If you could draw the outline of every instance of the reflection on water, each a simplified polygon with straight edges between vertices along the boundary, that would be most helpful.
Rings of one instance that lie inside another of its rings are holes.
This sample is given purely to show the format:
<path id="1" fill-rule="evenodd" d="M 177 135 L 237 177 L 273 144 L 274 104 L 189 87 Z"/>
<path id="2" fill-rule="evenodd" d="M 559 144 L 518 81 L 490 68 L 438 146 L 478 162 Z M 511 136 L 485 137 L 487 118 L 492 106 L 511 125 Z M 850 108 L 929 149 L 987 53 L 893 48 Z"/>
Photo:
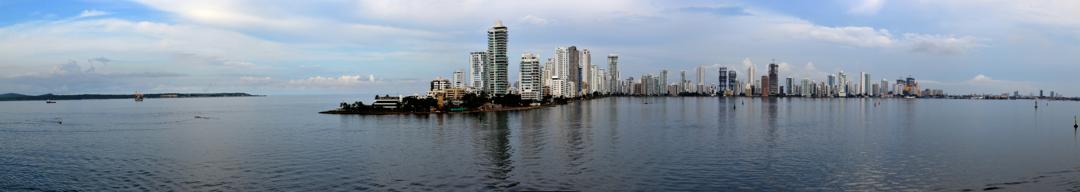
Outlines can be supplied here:
<path id="1" fill-rule="evenodd" d="M 474 129 L 477 136 L 476 144 L 482 148 L 478 150 L 481 161 L 477 162 L 478 166 L 483 167 L 483 174 L 488 180 L 485 184 L 486 190 L 504 190 L 519 184 L 510 180 L 510 175 L 513 170 L 513 161 L 511 160 L 510 131 L 508 124 L 508 113 L 486 113 L 477 115 L 479 126 Z"/>
<path id="2" fill-rule="evenodd" d="M 315 114 L 346 98 L 330 97 L 266 97 L 252 98 L 153 99 L 140 103 L 116 100 L 92 100 L 43 105 L 38 102 L 0 102 L 0 171 L 0 191 L 40 190 L 143 191 L 507 191 L 540 190 L 627 191 L 746 190 L 750 191 L 837 190 L 870 191 L 996 189 L 1028 191 L 1067 190 L 1080 186 L 1080 138 L 1070 122 L 1080 108 L 1080 103 L 1063 102 L 1033 110 L 1028 101 L 985 101 L 917 99 L 818 99 L 679 97 L 656 98 L 606 98 L 528 111 L 462 114 L 382 116 L 344 116 Z"/>

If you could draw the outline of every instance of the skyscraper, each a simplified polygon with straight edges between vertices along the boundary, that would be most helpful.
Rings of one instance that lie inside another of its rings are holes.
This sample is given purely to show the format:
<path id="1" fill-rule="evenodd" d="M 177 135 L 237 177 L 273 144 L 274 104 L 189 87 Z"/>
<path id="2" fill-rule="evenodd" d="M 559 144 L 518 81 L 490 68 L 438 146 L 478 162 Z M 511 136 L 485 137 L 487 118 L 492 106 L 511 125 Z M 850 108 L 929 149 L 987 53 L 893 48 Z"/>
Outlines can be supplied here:
<path id="1" fill-rule="evenodd" d="M 745 88 L 745 92 L 747 96 L 754 94 L 754 84 L 756 84 L 756 80 L 754 79 L 755 71 L 754 66 L 750 59 L 746 58 L 743 62 L 744 64 L 748 64 L 749 66 L 747 70 L 748 71 L 747 75 L 747 79 Z"/>
<path id="2" fill-rule="evenodd" d="M 723 93 L 729 89 L 729 86 L 727 82 L 728 80 L 728 76 L 727 67 L 719 67 L 718 72 L 718 87 L 717 87 L 719 92 Z"/>
<path id="3" fill-rule="evenodd" d="M 679 93 L 689 92 L 689 90 L 687 87 L 689 84 L 686 79 L 686 72 L 685 70 L 681 70 L 680 73 L 680 80 L 679 85 L 680 89 Z"/>
<path id="4" fill-rule="evenodd" d="M 503 25 L 501 21 L 497 21 L 495 25 L 490 29 L 488 31 L 488 51 L 487 49 L 488 62 L 486 65 L 484 73 L 488 76 L 485 80 L 484 90 L 490 95 L 495 96 L 506 94 L 508 90 L 508 59 L 507 55 L 508 39 L 508 28 Z"/>
<path id="5" fill-rule="evenodd" d="M 552 77 L 554 74 L 555 67 L 554 66 L 554 59 L 552 58 L 548 58 L 543 65 L 542 69 L 542 73 L 541 77 L 542 87 L 547 87 L 548 90 L 542 91 L 543 94 L 547 95 L 551 95 L 551 93 L 550 89 L 552 85 Z"/>
<path id="6" fill-rule="evenodd" d="M 794 89 L 795 83 L 794 78 L 790 77 L 787 77 L 785 82 L 783 94 L 786 95 L 795 95 Z"/>
<path id="7" fill-rule="evenodd" d="M 761 77 L 761 83 L 763 87 L 762 90 L 764 90 L 760 92 L 762 97 L 767 97 L 770 95 L 768 90 L 772 90 L 770 86 L 773 83 L 771 82 L 770 81 L 770 77 L 766 75 Z"/>
<path id="8" fill-rule="evenodd" d="M 736 70 L 731 70 L 729 71 L 728 72 L 728 76 L 727 80 L 729 95 L 736 95 L 739 89 L 737 88 L 738 86 L 737 75 Z"/>
<path id="9" fill-rule="evenodd" d="M 556 70 L 553 71 L 554 73 L 552 78 L 557 78 L 563 80 L 559 82 L 566 84 L 560 86 L 566 90 L 552 90 L 555 95 L 569 98 L 571 97 L 575 97 L 581 92 L 580 88 L 581 78 L 580 64 L 578 60 L 580 54 L 574 45 L 569 47 L 561 47 L 556 49 L 555 54 L 555 62 Z"/>
<path id="10" fill-rule="evenodd" d="M 668 85 L 668 70 L 664 69 L 665 70 L 661 70 L 659 83 L 658 86 L 662 88 L 662 89 L 667 87 Z"/>
<path id="11" fill-rule="evenodd" d="M 779 93 L 779 86 L 778 67 L 779 67 L 774 61 L 769 65 L 768 84 L 767 82 L 768 86 L 767 89 L 763 89 L 763 90 L 767 90 L 767 94 L 770 95 L 778 95 Z"/>
<path id="12" fill-rule="evenodd" d="M 611 86 L 608 82 L 608 78 L 609 78 L 607 74 L 606 69 L 598 68 L 597 66 L 597 75 L 598 73 L 597 81 L 595 81 L 599 87 L 594 91 L 602 93 L 608 93 L 610 89 L 609 87 Z"/>
<path id="13" fill-rule="evenodd" d="M 881 89 L 879 95 L 880 96 L 885 96 L 889 94 L 890 90 L 891 87 L 889 86 L 888 81 L 887 79 L 882 79 L 880 83 L 880 87 Z"/>
<path id="14" fill-rule="evenodd" d="M 536 54 L 527 52 L 522 54 L 521 58 L 520 83 L 520 95 L 523 100 L 529 100 L 538 101 L 542 99 L 542 72 L 540 66 L 539 56 Z"/>
<path id="15" fill-rule="evenodd" d="M 609 53 L 608 58 L 609 67 L 607 72 L 608 72 L 610 77 L 609 81 L 611 86 L 609 88 L 611 93 L 620 93 L 618 89 L 619 87 L 619 82 L 618 84 L 619 78 L 619 72 L 617 67 L 618 59 L 618 55 L 614 54 L 610 54 Z"/>
<path id="16" fill-rule="evenodd" d="M 837 85 L 836 83 L 837 89 L 837 96 L 842 97 L 846 97 L 847 95 L 847 78 L 843 71 L 842 70 L 838 73 L 837 78 Z"/>
<path id="17" fill-rule="evenodd" d="M 705 90 L 703 90 L 705 84 L 704 81 L 705 81 L 704 76 L 705 72 L 704 67 L 699 65 L 697 68 L 697 79 L 696 79 L 698 84 L 697 85 L 695 88 L 695 92 L 697 93 L 701 93 Z"/>
<path id="18" fill-rule="evenodd" d="M 567 64 L 568 73 L 566 75 L 567 82 L 569 82 L 572 84 L 570 88 L 570 97 L 576 96 L 578 92 L 580 92 L 582 76 L 581 72 L 580 53 L 576 46 L 571 46 L 566 49 Z"/>
<path id="19" fill-rule="evenodd" d="M 870 74 L 865 72 L 862 72 L 860 86 L 861 94 L 865 96 L 869 96 L 873 94 L 872 86 L 870 82 L 871 81 Z"/>
<path id="20" fill-rule="evenodd" d="M 477 90 L 483 90 L 484 80 L 486 76 L 483 69 L 487 66 L 487 52 L 471 52 L 470 54 L 469 85 L 470 86 Z"/>
<path id="21" fill-rule="evenodd" d="M 582 75 L 580 83 L 580 87 L 582 94 L 587 94 L 591 91 L 589 91 L 593 85 L 591 83 L 593 72 L 591 68 L 592 67 L 591 62 L 591 52 L 587 49 L 583 49 L 581 52 L 581 63 Z"/>

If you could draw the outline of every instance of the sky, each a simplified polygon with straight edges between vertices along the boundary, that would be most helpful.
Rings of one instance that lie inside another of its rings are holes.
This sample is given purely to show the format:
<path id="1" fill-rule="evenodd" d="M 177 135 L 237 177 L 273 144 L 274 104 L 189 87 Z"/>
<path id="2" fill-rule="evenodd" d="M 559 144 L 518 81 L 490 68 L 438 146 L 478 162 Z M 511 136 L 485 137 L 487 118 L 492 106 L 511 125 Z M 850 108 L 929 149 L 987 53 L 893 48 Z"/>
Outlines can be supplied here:
<path id="1" fill-rule="evenodd" d="M 468 71 L 468 53 L 486 49 L 486 30 L 500 19 L 509 29 L 510 79 L 516 80 L 522 52 L 538 53 L 542 58 L 551 57 L 556 48 L 571 45 L 590 50 L 594 54 L 592 63 L 606 69 L 605 54 L 618 54 L 623 78 L 668 69 L 670 81 L 675 81 L 681 69 L 693 74 L 697 66 L 709 68 L 709 83 L 715 83 L 715 69 L 720 66 L 738 69 L 741 78 L 751 64 L 761 71 L 773 60 L 781 66 L 781 76 L 822 80 L 825 76 L 842 70 L 854 79 L 861 72 L 868 72 L 875 81 L 912 76 L 925 88 L 942 89 L 951 94 L 1055 91 L 1070 96 L 1080 95 L 1080 25 L 1080 1 L 936 0 L 707 1 L 703 0 L 544 0 L 325 0 L 301 1 L 255 0 L 118 1 L 96 0 L 68 1 L 0 0 L 0 93 L 57 94 L 157 92 L 245 92 L 259 94 L 423 94 L 431 78 L 450 77 L 454 70 Z"/>

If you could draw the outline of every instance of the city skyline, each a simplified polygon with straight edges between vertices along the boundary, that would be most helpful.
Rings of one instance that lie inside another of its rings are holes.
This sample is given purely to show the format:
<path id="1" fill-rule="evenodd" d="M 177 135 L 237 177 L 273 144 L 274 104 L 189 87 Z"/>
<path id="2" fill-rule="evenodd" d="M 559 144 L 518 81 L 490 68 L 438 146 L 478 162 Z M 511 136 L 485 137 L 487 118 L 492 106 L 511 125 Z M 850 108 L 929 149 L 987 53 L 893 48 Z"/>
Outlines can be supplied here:
<path id="1" fill-rule="evenodd" d="M 461 82 L 464 77 L 463 70 L 453 70 L 453 80 L 447 80 L 440 76 L 431 81 L 425 97 L 462 103 L 467 93 L 501 99 L 504 95 L 516 95 L 526 103 L 539 104 L 551 98 L 587 98 L 591 96 L 613 95 L 662 96 L 690 95 L 784 97 L 901 97 L 910 98 L 923 97 L 944 98 L 949 96 L 945 90 L 919 86 L 920 82 L 911 76 L 898 78 L 891 88 L 888 79 L 882 79 L 880 83 L 872 78 L 870 73 L 860 72 L 858 82 L 851 82 L 841 70 L 834 75 L 830 73 L 824 77 L 801 77 L 800 83 L 796 83 L 798 71 L 787 71 L 788 76 L 781 79 L 781 68 L 773 58 L 767 66 L 768 73 L 759 80 L 754 79 L 755 64 L 748 58 L 743 60 L 749 75 L 745 82 L 738 82 L 736 71 L 724 66 L 718 68 L 714 83 L 706 73 L 708 66 L 700 65 L 695 68 L 696 80 L 686 80 L 686 70 L 680 70 L 680 80 L 675 83 L 669 83 L 668 69 L 662 68 L 656 73 L 643 73 L 636 80 L 634 74 L 624 80 L 617 68 L 618 58 L 616 54 L 608 54 L 608 67 L 615 70 L 607 75 L 604 68 L 591 64 L 591 50 L 572 45 L 555 48 L 554 55 L 547 58 L 544 64 L 540 64 L 541 56 L 531 52 L 522 52 L 518 80 L 512 83 L 505 78 L 514 72 L 507 70 L 506 59 L 495 59 L 506 54 L 511 29 L 498 20 L 488 31 L 488 49 L 484 51 L 473 51 L 468 53 L 470 74 L 478 74 L 483 78 L 470 78 L 473 82 L 468 85 Z M 1017 90 L 1013 94 L 1003 93 L 1005 97 L 1020 98 Z M 958 98 L 972 98 L 977 96 L 969 94 Z M 1063 97 L 1051 92 L 1050 97 Z M 604 83 L 590 85 L 590 81 Z M 1002 95 L 980 95 L 995 97 Z M 1025 96 L 1036 96 L 1032 93 Z M 1037 97 L 1043 97 L 1042 92 Z"/>
<path id="2" fill-rule="evenodd" d="M 560 46 L 577 46 L 599 56 L 592 64 L 606 70 L 603 54 L 620 54 L 619 71 L 627 77 L 705 67 L 705 79 L 716 80 L 719 66 L 742 72 L 748 67 L 741 61 L 753 60 L 758 74 L 738 74 L 738 79 L 759 79 L 763 62 L 776 58 L 780 73 L 777 81 L 790 77 L 824 80 L 841 69 L 850 73 L 847 79 L 864 83 L 860 90 L 873 90 L 867 83 L 916 76 L 925 87 L 941 88 L 952 94 L 980 93 L 993 94 L 1005 93 L 1036 94 L 1041 90 L 1071 96 L 1076 94 L 1069 71 L 1079 71 L 1075 56 L 1078 23 L 1065 20 L 1080 10 L 1076 4 L 1049 1 L 1025 3 L 1026 9 L 1014 9 L 1014 2 L 974 3 L 962 2 L 840 1 L 779 3 L 775 2 L 707 1 L 695 2 L 595 1 L 585 8 L 569 8 L 566 15 L 554 14 L 559 2 L 528 3 L 516 2 L 489 3 L 494 12 L 486 15 L 438 7 L 455 7 L 470 11 L 484 7 L 460 2 L 425 3 L 362 1 L 339 4 L 306 4 L 199 1 L 180 4 L 155 1 L 113 2 L 45 2 L 16 1 L 2 3 L 6 16 L 1 18 L 0 63 L 6 70 L 0 73 L 0 91 L 32 94 L 55 93 L 205 92 L 234 91 L 268 94 L 376 93 L 420 93 L 432 77 L 459 77 L 452 72 L 469 70 L 469 52 L 485 50 L 483 30 L 497 20 L 504 20 L 511 29 L 506 54 L 510 81 L 517 81 L 521 60 L 516 56 L 528 51 L 547 58 Z M 933 17 L 912 16 L 922 13 L 939 13 Z M 871 73 L 873 78 L 863 80 L 862 72 Z M 981 12 L 992 12 L 985 18 L 975 16 Z M 581 83 L 593 80 L 585 75 Z M 800 7 L 816 7 L 813 12 Z M 531 10 L 518 13 L 505 10 Z"/>

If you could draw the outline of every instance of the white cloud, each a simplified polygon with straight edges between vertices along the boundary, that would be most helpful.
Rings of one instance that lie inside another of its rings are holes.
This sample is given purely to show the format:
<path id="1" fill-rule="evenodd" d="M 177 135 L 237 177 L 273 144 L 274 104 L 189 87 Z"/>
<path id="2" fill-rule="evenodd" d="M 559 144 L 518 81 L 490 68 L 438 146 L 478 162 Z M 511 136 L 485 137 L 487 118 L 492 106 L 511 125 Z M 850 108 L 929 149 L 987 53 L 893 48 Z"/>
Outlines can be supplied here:
<path id="1" fill-rule="evenodd" d="M 288 81 L 287 84 L 289 85 L 301 87 L 351 87 L 366 84 L 375 83 L 373 74 L 371 75 L 365 80 L 363 76 L 357 75 L 344 75 L 337 77 L 326 77 L 318 76 L 310 77 L 305 79 L 293 80 Z"/>
<path id="2" fill-rule="evenodd" d="M 629 16 L 651 15 L 659 9 L 658 4 L 645 0 L 593 0 L 589 1 L 569 0 L 521 1 L 485 0 L 446 1 L 416 0 L 360 0 L 356 5 L 362 17 L 436 25 L 448 25 L 472 21 L 482 21 L 486 22 L 500 18 L 517 18 L 527 15 L 549 19 L 561 20 L 583 20 L 591 22 L 614 19 Z"/>
<path id="3" fill-rule="evenodd" d="M 443 34 L 430 31 L 378 24 L 356 22 L 346 18 L 334 17 L 330 14 L 323 13 L 327 10 L 356 11 L 343 9 L 343 7 L 353 7 L 345 3 L 312 4 L 286 1 L 264 2 L 225 1 L 203 0 L 181 1 L 147 0 L 139 0 L 139 2 L 155 9 L 174 14 L 183 21 L 220 28 L 257 34 L 268 34 L 303 40 L 307 42 L 335 43 L 346 42 L 361 43 L 368 46 L 383 46 L 393 42 L 400 42 L 417 39 L 431 39 L 446 38 Z"/>
<path id="4" fill-rule="evenodd" d="M 231 59 L 220 56 L 210 56 L 198 54 L 190 53 L 178 53 L 173 55 L 173 62 L 182 65 L 194 65 L 217 66 L 237 68 L 254 68 L 259 66 L 250 61 L 240 60 Z"/>
<path id="5" fill-rule="evenodd" d="M 919 53 L 928 53 L 942 55 L 954 55 L 966 53 L 970 49 L 981 47 L 978 39 L 972 36 L 966 36 L 931 34 L 905 33 L 900 37 L 896 37 L 886 29 L 877 29 L 870 27 L 856 26 L 834 27 L 822 26 L 806 22 L 792 22 L 776 25 L 783 31 L 795 38 L 811 39 L 831 43 L 864 48 L 907 48 L 909 51 Z"/>
<path id="6" fill-rule="evenodd" d="M 891 46 L 895 43 L 890 31 L 883 29 L 877 29 L 869 27 L 848 26 L 846 27 L 830 27 L 817 25 L 807 22 L 798 22 L 796 23 L 789 23 L 777 25 L 779 28 L 796 37 L 815 39 L 827 42 L 849 45 L 859 47 L 887 47 Z"/>
<path id="7" fill-rule="evenodd" d="M 107 12 L 98 10 L 94 10 L 92 9 L 90 10 L 84 10 L 76 17 L 79 18 L 84 18 L 102 16 L 108 15 L 111 13 Z"/>
<path id="8" fill-rule="evenodd" d="M 989 77 L 982 74 L 978 74 L 970 80 L 967 82 L 978 83 L 991 83 L 995 81 Z"/>
<path id="9" fill-rule="evenodd" d="M 54 65 L 48 72 L 30 73 L 8 77 L 0 77 L 0 87 L 6 90 L 32 94 L 53 93 L 88 93 L 127 92 L 133 89 L 145 88 L 154 82 L 173 80 L 178 77 L 185 77 L 185 74 L 166 72 L 103 72 L 109 70 L 99 70 L 91 64 L 85 68 L 76 61 L 70 61 L 64 64 Z"/>
<path id="10" fill-rule="evenodd" d="M 967 50 L 981 46 L 975 37 L 970 36 L 938 35 L 912 34 L 904 34 L 905 38 L 910 45 L 910 51 L 915 52 L 921 52 L 945 55 L 953 55 L 965 53 Z"/>
<path id="11" fill-rule="evenodd" d="M 856 0 L 856 4 L 848 10 L 848 14 L 861 15 L 873 15 L 877 14 L 884 5 L 886 0 Z"/>
<path id="12" fill-rule="evenodd" d="M 536 25 L 546 25 L 550 23 L 551 22 L 547 19 L 532 15 L 526 15 L 520 19 L 521 23 L 525 24 Z"/>

